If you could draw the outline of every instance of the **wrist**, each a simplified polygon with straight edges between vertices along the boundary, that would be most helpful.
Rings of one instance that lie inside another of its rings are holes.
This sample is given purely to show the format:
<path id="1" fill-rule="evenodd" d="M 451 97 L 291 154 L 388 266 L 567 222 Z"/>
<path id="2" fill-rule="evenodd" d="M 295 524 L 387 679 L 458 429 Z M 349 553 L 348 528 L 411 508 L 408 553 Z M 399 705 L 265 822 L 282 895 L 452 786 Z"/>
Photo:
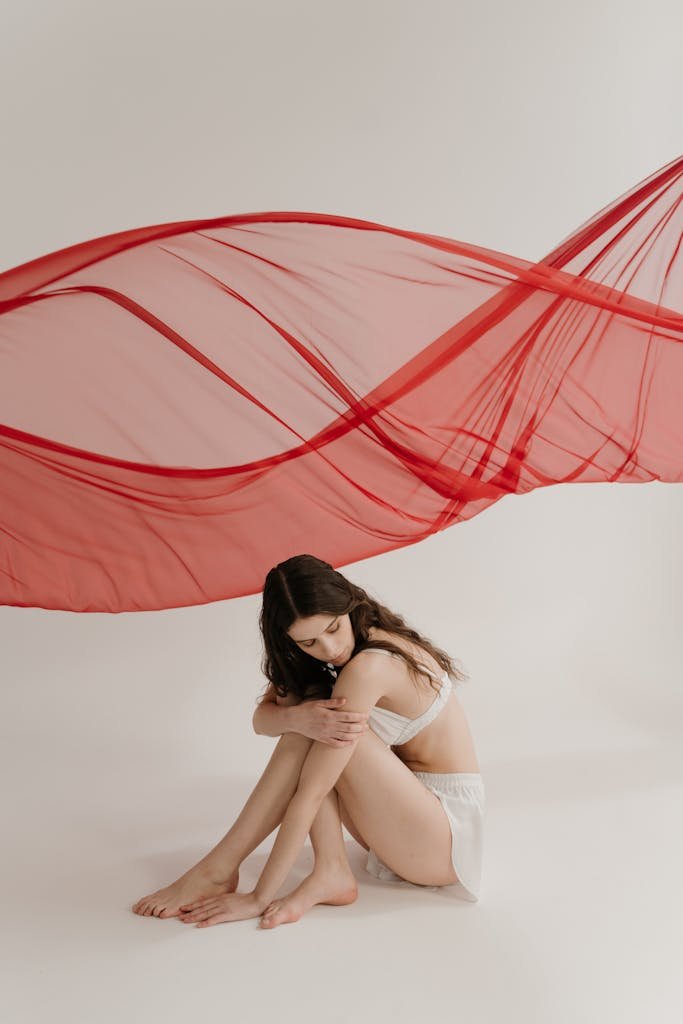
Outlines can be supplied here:
<path id="1" fill-rule="evenodd" d="M 292 705 L 290 706 L 282 706 L 282 707 L 284 726 L 283 732 L 298 732 L 299 719 L 296 713 L 300 705 Z"/>

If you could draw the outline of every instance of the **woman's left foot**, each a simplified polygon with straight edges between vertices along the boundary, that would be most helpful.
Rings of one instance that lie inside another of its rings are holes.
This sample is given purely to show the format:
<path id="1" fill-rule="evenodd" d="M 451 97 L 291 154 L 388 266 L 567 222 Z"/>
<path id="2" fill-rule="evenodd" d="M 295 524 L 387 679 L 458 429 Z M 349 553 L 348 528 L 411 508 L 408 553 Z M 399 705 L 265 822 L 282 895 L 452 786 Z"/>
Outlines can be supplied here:
<path id="1" fill-rule="evenodd" d="M 293 923 L 299 920 L 308 909 L 316 904 L 337 905 L 347 905 L 356 901 L 358 894 L 357 882 L 352 872 L 348 869 L 333 873 L 314 870 L 298 887 L 285 897 L 274 901 L 264 912 L 260 922 L 261 928 L 272 928 L 284 923 Z"/>
<path id="2" fill-rule="evenodd" d="M 239 883 L 239 869 L 234 870 L 231 875 L 220 878 L 207 869 L 195 866 L 173 884 L 139 900 L 131 910 L 140 916 L 154 916 L 162 918 L 179 917 L 186 906 L 197 901 L 235 892 Z"/>

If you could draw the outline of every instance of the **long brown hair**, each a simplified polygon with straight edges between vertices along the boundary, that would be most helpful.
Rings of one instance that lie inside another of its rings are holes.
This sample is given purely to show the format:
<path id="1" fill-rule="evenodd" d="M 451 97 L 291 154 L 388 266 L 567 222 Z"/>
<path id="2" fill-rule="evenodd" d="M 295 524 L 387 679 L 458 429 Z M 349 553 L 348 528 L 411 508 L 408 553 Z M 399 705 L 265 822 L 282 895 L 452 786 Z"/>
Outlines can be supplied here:
<path id="1" fill-rule="evenodd" d="M 433 644 L 430 640 L 407 625 L 403 618 L 373 598 L 326 562 L 310 554 L 300 554 L 281 562 L 268 572 L 263 590 L 259 623 L 264 643 L 263 672 L 281 698 L 293 693 L 300 698 L 329 699 L 336 677 L 325 663 L 307 654 L 289 636 L 287 631 L 296 620 L 320 614 L 349 615 L 355 640 L 352 656 L 366 649 L 383 648 L 394 652 L 407 663 L 411 679 L 415 682 L 423 673 L 413 655 L 387 640 L 369 640 L 369 627 L 376 627 L 412 641 L 431 654 L 444 671 L 454 680 L 463 681 L 470 678 L 458 669 L 448 654 Z"/>

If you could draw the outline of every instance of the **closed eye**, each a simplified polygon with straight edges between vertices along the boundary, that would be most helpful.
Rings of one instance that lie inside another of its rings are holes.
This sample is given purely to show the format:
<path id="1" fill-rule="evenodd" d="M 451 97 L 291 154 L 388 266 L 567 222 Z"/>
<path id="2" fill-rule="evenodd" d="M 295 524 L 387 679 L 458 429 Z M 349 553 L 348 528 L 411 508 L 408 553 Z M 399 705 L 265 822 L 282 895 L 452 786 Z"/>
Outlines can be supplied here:
<path id="1" fill-rule="evenodd" d="M 333 629 L 326 630 L 330 633 L 335 633 L 339 630 L 340 626 L 339 622 L 336 627 Z M 305 644 L 302 646 L 307 647 L 311 647 L 315 641 L 311 643 Z"/>

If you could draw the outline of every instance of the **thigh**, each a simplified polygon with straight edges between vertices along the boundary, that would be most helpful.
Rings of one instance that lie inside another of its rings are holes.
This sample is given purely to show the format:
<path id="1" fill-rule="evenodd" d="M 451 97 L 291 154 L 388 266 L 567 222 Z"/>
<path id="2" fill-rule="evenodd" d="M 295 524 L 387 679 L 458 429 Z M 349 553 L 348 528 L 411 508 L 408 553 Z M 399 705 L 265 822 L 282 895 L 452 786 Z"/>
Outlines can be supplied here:
<path id="1" fill-rule="evenodd" d="M 448 885 L 458 880 L 451 861 L 452 837 L 449 821 L 438 797 L 428 789 L 382 740 L 370 729 L 357 743 L 353 754 L 335 786 L 343 804 L 356 828 L 367 844 L 388 867 L 407 881 L 425 885 Z"/>

